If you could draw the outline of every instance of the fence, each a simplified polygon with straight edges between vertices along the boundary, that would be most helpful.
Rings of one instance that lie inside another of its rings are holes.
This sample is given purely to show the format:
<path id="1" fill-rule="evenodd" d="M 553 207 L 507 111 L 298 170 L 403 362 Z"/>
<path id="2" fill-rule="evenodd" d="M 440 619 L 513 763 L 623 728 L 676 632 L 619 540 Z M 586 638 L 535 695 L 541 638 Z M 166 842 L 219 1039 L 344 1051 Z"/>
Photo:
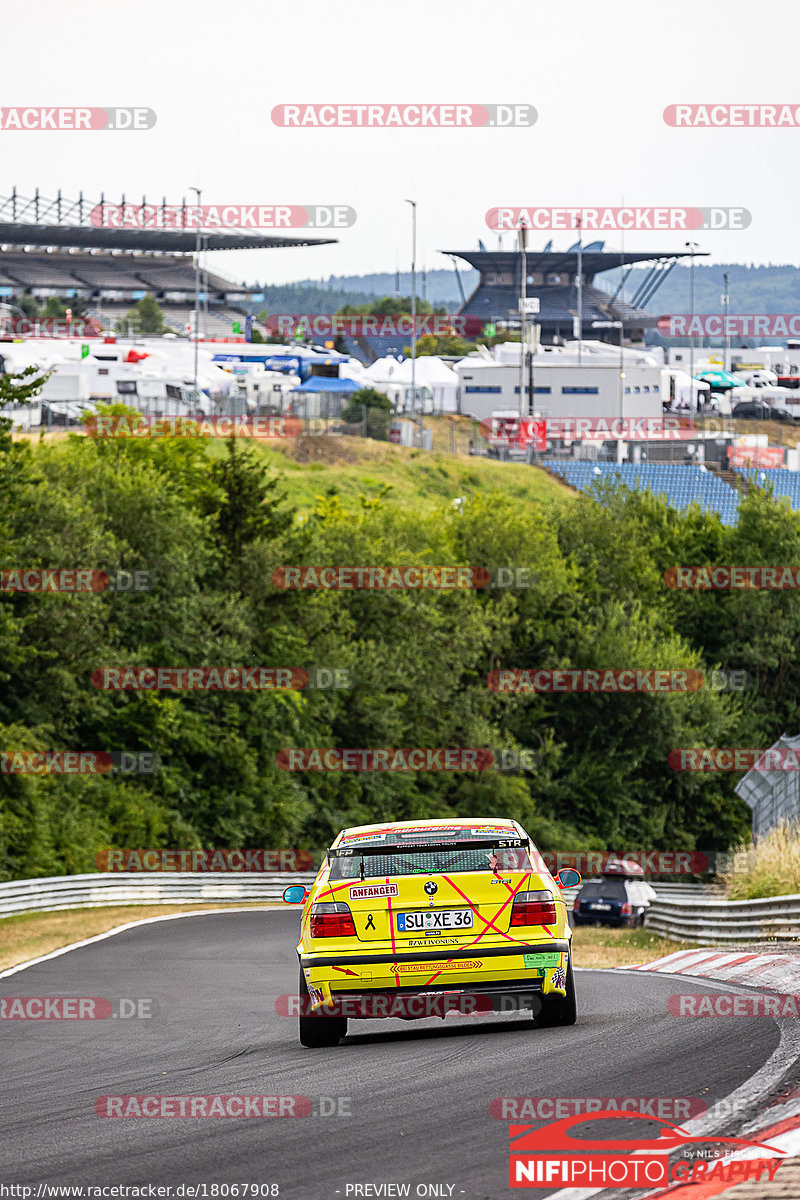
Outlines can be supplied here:
<path id="1" fill-rule="evenodd" d="M 744 901 L 731 901 L 710 898 L 694 899 L 684 896 L 661 897 L 651 904 L 645 919 L 646 928 L 671 940 L 681 940 L 721 945 L 753 941 L 800 941 L 800 894 Z"/>
<path id="2" fill-rule="evenodd" d="M 277 902 L 286 887 L 294 883 L 310 884 L 317 874 L 313 872 L 230 874 L 186 872 L 163 872 L 148 874 L 90 874 L 23 880 L 0 883 L 0 918 L 30 912 L 113 905 L 178 904 L 189 902 Z"/>
<path id="3" fill-rule="evenodd" d="M 756 765 L 745 774 L 736 786 L 734 790 L 752 810 L 752 827 L 754 839 L 765 835 L 778 826 L 784 824 L 796 824 L 800 818 L 800 780 L 796 771 L 761 769 Z M 800 749 L 800 737 L 789 737 L 784 734 L 769 749 L 783 753 L 787 751 L 796 752 Z M 765 764 L 772 761 L 765 756 Z"/>

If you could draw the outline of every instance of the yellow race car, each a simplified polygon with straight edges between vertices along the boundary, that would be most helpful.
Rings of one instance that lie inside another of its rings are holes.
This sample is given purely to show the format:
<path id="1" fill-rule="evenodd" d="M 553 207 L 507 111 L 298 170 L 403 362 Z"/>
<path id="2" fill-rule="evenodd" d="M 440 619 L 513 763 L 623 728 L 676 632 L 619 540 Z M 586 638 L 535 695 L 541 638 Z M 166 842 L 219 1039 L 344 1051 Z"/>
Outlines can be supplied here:
<path id="1" fill-rule="evenodd" d="M 570 949 L 571 930 L 561 889 L 581 882 L 579 872 L 563 868 L 554 879 L 526 832 L 512 819 L 454 819 L 365 825 L 344 830 L 335 839 L 310 890 L 298 884 L 284 890 L 286 903 L 303 903 L 299 957 L 299 1036 L 303 1046 L 334 1046 L 346 1035 L 348 1018 L 398 1017 L 416 1019 L 454 1011 L 465 1013 L 530 1010 L 539 1026 L 570 1025 L 576 1021 L 576 1000 Z"/>

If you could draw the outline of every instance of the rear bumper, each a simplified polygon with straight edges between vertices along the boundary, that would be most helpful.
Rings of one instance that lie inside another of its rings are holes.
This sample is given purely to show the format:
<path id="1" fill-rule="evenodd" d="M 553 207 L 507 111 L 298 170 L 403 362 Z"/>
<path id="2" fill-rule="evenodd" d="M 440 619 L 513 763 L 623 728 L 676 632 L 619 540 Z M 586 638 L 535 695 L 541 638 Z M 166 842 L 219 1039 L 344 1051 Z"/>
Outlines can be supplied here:
<path id="1" fill-rule="evenodd" d="M 503 997 L 544 995 L 565 990 L 570 944 L 568 939 L 550 939 L 545 943 L 460 947 L 436 951 L 423 948 L 391 953 L 380 950 L 358 954 L 346 953 L 305 953 L 300 955 L 300 963 L 314 1010 L 346 997 L 386 995 L 414 997 L 453 995 Z M 513 1011 L 508 1001 L 500 1011 Z M 358 1015 L 369 1017 L 377 1014 L 368 1011 Z M 539 1007 L 531 1002 L 517 1007 Z M 484 1005 L 481 1011 L 491 1011 L 491 1006 Z M 425 1011 L 415 1015 L 434 1015 Z M 385 1015 L 403 1015 L 394 1011 Z"/>
<path id="2" fill-rule="evenodd" d="M 468 1016 L 478 1016 L 490 1013 L 511 1013 L 529 1011 L 535 1016 L 542 1008 L 542 981 L 521 979 L 494 983 L 475 983 L 467 987 L 435 987 L 422 991 L 412 988 L 398 988 L 391 991 L 372 989 L 344 992 L 332 990 L 330 1000 L 321 1006 L 308 1005 L 308 1011 L 315 1011 L 322 1016 L 335 1016 L 350 1019 L 391 1019 L 414 1020 L 436 1016 L 442 1019 L 450 1013 Z"/>
<path id="3" fill-rule="evenodd" d="M 525 955 L 569 952 L 571 942 L 567 939 L 550 939 L 546 942 L 493 946 L 454 947 L 449 950 L 434 951 L 423 948 L 402 952 L 399 947 L 395 952 L 367 952 L 327 954 L 314 952 L 300 954 L 300 967 L 345 966 L 377 965 L 419 961 L 423 958 L 425 962 L 450 961 L 460 959 L 471 960 L 478 956 L 483 960 Z"/>

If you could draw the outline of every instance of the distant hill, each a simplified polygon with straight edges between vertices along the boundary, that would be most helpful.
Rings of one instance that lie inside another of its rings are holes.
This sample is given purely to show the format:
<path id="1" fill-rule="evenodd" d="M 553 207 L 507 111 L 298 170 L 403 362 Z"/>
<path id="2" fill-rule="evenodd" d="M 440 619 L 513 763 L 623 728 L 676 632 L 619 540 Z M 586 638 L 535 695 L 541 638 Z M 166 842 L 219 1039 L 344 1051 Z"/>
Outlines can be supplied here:
<path id="1" fill-rule="evenodd" d="M 364 303 L 377 297 L 411 294 L 411 271 L 397 274 L 387 272 L 356 276 L 332 276 L 324 281 L 304 280 L 294 284 L 267 288 L 268 300 L 274 311 L 305 311 L 334 312 L 345 303 Z M 434 304 L 453 305 L 452 312 L 462 306 L 456 276 L 452 270 L 428 270 L 424 284 L 421 270 L 417 274 L 417 294 Z M 466 297 L 477 287 L 478 273 L 470 268 L 460 272 Z M 291 297 L 298 300 L 302 291 L 308 298 L 308 304 L 313 300 L 320 305 L 316 308 L 278 308 L 277 304 L 286 304 Z M 322 307 L 325 303 L 334 307 Z"/>
<path id="2" fill-rule="evenodd" d="M 722 312 L 723 273 L 729 274 L 730 313 L 800 313 L 800 268 L 789 264 L 750 265 L 738 263 L 708 265 L 698 261 L 695 265 L 695 312 Z M 400 272 L 399 281 L 394 273 L 385 272 L 363 275 L 333 276 L 323 281 L 306 280 L 267 288 L 267 307 L 270 312 L 307 312 L 334 313 L 345 304 L 360 305 L 378 297 L 398 294 L 410 295 L 411 272 Z M 690 266 L 678 265 L 669 274 L 647 307 L 648 311 L 660 314 L 689 312 L 690 308 Z M 444 304 L 456 312 L 462 303 L 455 272 L 447 270 L 427 271 L 424 292 L 421 272 L 417 275 L 418 294 L 434 304 Z M 623 295 L 630 302 L 648 270 L 637 267 L 628 275 Z M 465 293 L 468 297 L 478 283 L 478 272 L 468 269 L 460 272 Z M 616 269 L 597 277 L 597 283 L 613 292 L 619 282 L 620 273 Z"/>

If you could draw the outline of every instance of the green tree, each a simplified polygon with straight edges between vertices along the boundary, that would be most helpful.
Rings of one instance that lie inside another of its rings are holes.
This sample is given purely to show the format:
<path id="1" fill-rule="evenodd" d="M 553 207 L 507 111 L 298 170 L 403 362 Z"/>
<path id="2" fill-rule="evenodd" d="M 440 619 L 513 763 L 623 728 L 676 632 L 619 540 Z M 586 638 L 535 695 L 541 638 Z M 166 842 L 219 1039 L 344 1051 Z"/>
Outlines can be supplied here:
<path id="1" fill-rule="evenodd" d="M 127 313 L 125 323 L 132 325 L 136 332 L 143 334 L 150 334 L 157 335 L 163 333 L 166 328 L 163 311 L 153 296 L 148 294 L 137 302 L 136 306 Z"/>
<path id="2" fill-rule="evenodd" d="M 389 421 L 392 410 L 392 403 L 389 398 L 375 388 L 364 387 L 351 394 L 349 403 L 342 413 L 342 420 L 351 424 L 366 422 L 366 435 L 375 440 L 388 440 Z"/>

